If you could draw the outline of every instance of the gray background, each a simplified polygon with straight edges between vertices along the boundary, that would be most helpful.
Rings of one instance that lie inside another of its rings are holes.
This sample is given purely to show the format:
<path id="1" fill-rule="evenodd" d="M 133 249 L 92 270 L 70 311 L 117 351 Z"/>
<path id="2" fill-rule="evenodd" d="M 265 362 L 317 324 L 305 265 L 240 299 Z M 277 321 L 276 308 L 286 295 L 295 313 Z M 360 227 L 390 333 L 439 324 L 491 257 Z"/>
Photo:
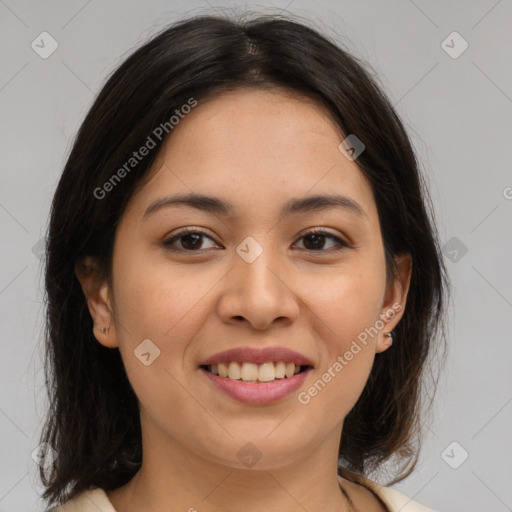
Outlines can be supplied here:
<path id="1" fill-rule="evenodd" d="M 352 51 L 373 67 L 408 129 L 430 185 L 446 260 L 455 291 L 449 326 L 449 355 L 439 388 L 434 417 L 425 438 L 421 461 L 414 474 L 396 487 L 418 501 L 440 511 L 482 510 L 500 512 L 512 509 L 512 454 L 510 438 L 512 420 L 511 327 L 512 289 L 511 282 L 512 136 L 512 1 L 328 1 L 315 4 L 300 0 L 252 3 L 201 1 L 26 1 L 0 0 L 1 75 L 0 80 L 1 158 L 0 223 L 2 233 L 0 279 L 1 332 L 0 461 L 0 512 L 42 510 L 36 468 L 31 454 L 37 447 L 46 400 L 41 360 L 41 330 L 43 323 L 41 262 L 37 245 L 45 232 L 50 201 L 76 131 L 108 73 L 137 45 L 168 23 L 185 16 L 233 6 L 269 13 L 290 12 L 312 20 L 321 31 L 342 38 Z M 58 42 L 58 49 L 44 60 L 30 46 L 44 30 Z M 455 59 L 446 52 L 459 53 L 463 42 L 455 36 L 443 41 L 456 30 L 470 46 Z"/>

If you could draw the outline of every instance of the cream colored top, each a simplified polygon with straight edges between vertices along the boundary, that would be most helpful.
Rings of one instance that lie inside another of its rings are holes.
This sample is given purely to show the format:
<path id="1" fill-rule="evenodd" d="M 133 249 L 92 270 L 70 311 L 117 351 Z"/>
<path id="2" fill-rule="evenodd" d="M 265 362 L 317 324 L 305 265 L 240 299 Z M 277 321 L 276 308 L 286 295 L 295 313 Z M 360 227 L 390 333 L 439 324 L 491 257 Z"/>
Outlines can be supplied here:
<path id="1" fill-rule="evenodd" d="M 95 488 L 90 490 L 84 491 L 72 499 L 61 505 L 46 512 L 116 512 L 113 506 L 104 490 L 100 488 Z M 366 478 L 359 477 L 358 482 L 370 489 L 378 496 L 391 512 L 436 512 L 412 500 L 402 493 L 396 490 L 378 484 Z"/>

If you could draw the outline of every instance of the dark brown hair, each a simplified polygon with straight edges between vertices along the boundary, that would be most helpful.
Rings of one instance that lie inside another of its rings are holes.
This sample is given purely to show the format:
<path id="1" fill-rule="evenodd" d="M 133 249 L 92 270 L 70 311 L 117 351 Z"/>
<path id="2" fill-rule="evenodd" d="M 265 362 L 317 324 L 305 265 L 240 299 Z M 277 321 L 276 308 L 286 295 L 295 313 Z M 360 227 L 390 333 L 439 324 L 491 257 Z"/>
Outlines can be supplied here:
<path id="1" fill-rule="evenodd" d="M 243 19 L 202 15 L 180 21 L 159 33 L 129 56 L 105 83 L 78 132 L 53 199 L 47 241 L 46 268 L 46 375 L 50 406 L 40 441 L 49 443 L 59 454 L 52 466 L 39 472 L 45 489 L 43 496 L 50 504 L 61 503 L 88 488 L 114 489 L 131 480 L 142 462 L 141 430 L 137 398 L 127 378 L 119 350 L 106 348 L 93 337 L 92 322 L 80 284 L 75 275 L 75 265 L 84 255 L 96 258 L 107 277 L 110 273 L 114 236 L 125 206 L 150 169 L 162 141 L 100 200 L 94 190 L 102 187 L 154 130 L 192 97 L 199 101 L 238 87 L 284 88 L 324 105 L 344 135 L 355 134 L 367 148 L 355 161 L 372 188 L 377 207 L 385 251 L 388 280 L 395 275 L 394 255 L 410 252 L 414 263 L 406 309 L 394 332 L 395 342 L 392 348 L 377 356 L 363 393 L 345 420 L 340 447 L 340 474 L 349 479 L 351 472 L 367 475 L 392 458 L 395 462 L 393 483 L 406 477 L 416 464 L 426 369 L 434 369 L 430 356 L 444 343 L 444 314 L 449 284 L 441 255 L 431 202 L 406 130 L 376 80 L 354 56 L 307 24 L 279 16 L 265 16 Z"/>

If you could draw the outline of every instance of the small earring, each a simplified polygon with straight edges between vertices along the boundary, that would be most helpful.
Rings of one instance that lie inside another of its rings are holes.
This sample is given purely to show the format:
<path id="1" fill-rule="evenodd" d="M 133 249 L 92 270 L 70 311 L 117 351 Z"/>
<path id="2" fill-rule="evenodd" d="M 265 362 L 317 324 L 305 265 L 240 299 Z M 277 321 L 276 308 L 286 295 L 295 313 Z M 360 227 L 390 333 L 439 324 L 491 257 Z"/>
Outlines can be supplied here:
<path id="1" fill-rule="evenodd" d="M 385 332 L 384 335 L 388 337 L 387 343 L 390 345 L 393 343 L 393 333 L 391 332 Z"/>
<path id="2" fill-rule="evenodd" d="M 110 326 L 106 327 L 102 327 L 101 330 L 102 334 L 108 334 L 109 330 L 110 330 Z"/>

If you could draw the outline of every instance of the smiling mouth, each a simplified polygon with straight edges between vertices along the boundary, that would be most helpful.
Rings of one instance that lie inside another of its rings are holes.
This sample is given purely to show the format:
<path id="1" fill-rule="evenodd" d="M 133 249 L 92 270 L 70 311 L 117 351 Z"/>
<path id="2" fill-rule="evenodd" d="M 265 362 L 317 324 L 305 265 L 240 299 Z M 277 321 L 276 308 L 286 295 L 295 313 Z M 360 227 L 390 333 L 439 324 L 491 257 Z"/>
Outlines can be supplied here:
<path id="1" fill-rule="evenodd" d="M 267 362 L 260 364 L 245 362 L 232 361 L 228 362 L 209 365 L 200 365 L 201 368 L 217 376 L 233 380 L 254 383 L 266 383 L 290 378 L 295 375 L 312 369 L 311 365 L 297 365 L 292 362 L 277 361 L 275 362 Z"/>

